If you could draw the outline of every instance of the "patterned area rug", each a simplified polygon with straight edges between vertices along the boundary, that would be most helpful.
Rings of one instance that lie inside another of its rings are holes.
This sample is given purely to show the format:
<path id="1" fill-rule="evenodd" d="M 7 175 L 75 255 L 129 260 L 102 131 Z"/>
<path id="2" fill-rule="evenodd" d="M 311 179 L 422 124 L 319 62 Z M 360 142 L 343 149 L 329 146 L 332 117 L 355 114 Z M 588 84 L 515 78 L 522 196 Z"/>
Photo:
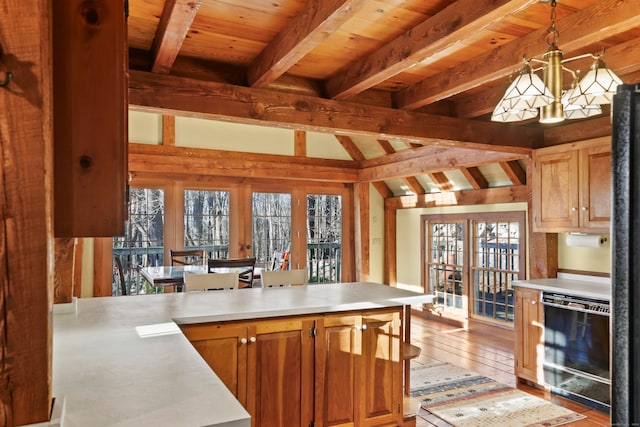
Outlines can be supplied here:
<path id="1" fill-rule="evenodd" d="M 413 366 L 411 373 L 411 396 L 421 399 L 419 415 L 425 411 L 434 415 L 457 427 L 488 427 L 557 426 L 585 418 L 585 416 L 565 408 L 553 404 L 545 400 L 508 386 L 468 370 L 443 362 L 439 362 L 428 366 Z"/>

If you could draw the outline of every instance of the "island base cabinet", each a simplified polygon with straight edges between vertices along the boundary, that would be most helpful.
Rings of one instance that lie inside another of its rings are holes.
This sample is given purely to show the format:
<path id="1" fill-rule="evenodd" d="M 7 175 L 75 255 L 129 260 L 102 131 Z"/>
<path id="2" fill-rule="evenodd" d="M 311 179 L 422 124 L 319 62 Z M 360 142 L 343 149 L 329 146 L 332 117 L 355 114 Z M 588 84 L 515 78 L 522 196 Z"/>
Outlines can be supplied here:
<path id="1" fill-rule="evenodd" d="M 239 322 L 182 326 L 183 332 L 196 349 L 251 415 L 253 427 L 277 426 L 281 427 L 310 426 L 394 426 L 403 424 L 402 401 L 401 324 L 401 308 L 353 314 L 296 317 L 252 322 Z"/>
<path id="2" fill-rule="evenodd" d="M 517 378 L 527 380 L 537 384 L 543 384 L 544 380 L 543 375 L 543 367 L 544 357 L 543 344 L 544 314 L 541 302 L 541 292 L 537 290 L 519 287 L 516 287 L 515 292 L 515 374 Z"/>

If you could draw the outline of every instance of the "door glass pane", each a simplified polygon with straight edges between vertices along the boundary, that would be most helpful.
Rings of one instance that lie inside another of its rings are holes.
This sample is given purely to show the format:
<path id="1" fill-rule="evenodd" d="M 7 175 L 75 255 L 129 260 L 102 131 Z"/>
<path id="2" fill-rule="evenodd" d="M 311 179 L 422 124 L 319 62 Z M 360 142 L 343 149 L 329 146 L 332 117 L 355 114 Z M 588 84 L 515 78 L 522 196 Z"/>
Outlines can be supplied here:
<path id="1" fill-rule="evenodd" d="M 184 248 L 206 249 L 209 259 L 228 259 L 229 231 L 229 204 L 230 196 L 229 192 L 223 191 L 191 190 L 185 190 L 184 195 Z"/>
<path id="2" fill-rule="evenodd" d="M 309 272 L 309 281 L 316 283 L 336 283 L 342 280 L 341 272 L 342 238 L 342 197 L 335 195 L 307 195 L 307 265 Z"/>
<path id="3" fill-rule="evenodd" d="M 428 266 L 428 278 L 429 292 L 435 295 L 438 304 L 459 309 L 463 309 L 463 279 L 462 275 L 464 263 L 464 235 L 462 222 L 445 223 L 441 222 L 430 222 L 427 227 L 429 247 Z"/>
<path id="4" fill-rule="evenodd" d="M 474 300 L 473 309 L 474 314 L 500 321 L 513 322 L 513 316 L 514 298 L 512 281 L 517 279 L 519 271 L 520 243 L 520 224 L 516 222 L 494 222 L 474 221 L 474 263 L 472 267 L 473 277 Z"/>
<path id="5" fill-rule="evenodd" d="M 149 266 L 164 265 L 164 191 L 160 189 L 131 188 L 129 192 L 128 219 L 125 223 L 125 236 L 113 238 L 113 253 L 120 258 L 128 288 L 132 294 L 139 293 L 152 293 L 156 291 L 145 282 L 139 272 L 140 268 Z M 112 285 L 113 294 L 119 294 L 118 283 L 116 279 L 117 273 L 114 266 Z"/>
<path id="6" fill-rule="evenodd" d="M 291 245 L 291 194 L 279 193 L 253 193 L 252 211 L 253 219 L 253 254 L 256 258 L 256 265 L 265 268 L 269 265 L 272 259 L 274 252 L 290 251 Z"/>

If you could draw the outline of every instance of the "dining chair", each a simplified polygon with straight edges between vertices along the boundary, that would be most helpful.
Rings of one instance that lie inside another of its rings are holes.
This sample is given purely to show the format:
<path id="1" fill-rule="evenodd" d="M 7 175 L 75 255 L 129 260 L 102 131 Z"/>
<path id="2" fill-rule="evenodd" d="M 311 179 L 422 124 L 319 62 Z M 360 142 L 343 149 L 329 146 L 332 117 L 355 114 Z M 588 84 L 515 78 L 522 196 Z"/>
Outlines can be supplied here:
<path id="1" fill-rule="evenodd" d="M 238 272 L 230 272 L 228 273 L 184 273 L 184 281 L 187 292 L 197 291 L 220 290 L 228 290 L 238 289 Z"/>
<path id="2" fill-rule="evenodd" d="M 283 286 L 288 286 L 305 285 L 307 282 L 307 270 L 306 269 L 298 269 L 275 271 L 262 271 L 262 284 L 264 288 L 268 287 Z"/>
<path id="3" fill-rule="evenodd" d="M 234 271 L 238 272 L 238 280 L 243 286 L 241 287 L 252 287 L 253 285 L 256 257 L 250 258 L 216 259 L 208 259 L 208 272 L 216 272 L 217 269 L 220 272 L 225 272 Z"/>
<path id="4" fill-rule="evenodd" d="M 187 249 L 179 250 L 169 249 L 169 255 L 172 266 L 177 265 L 207 265 L 207 255 L 206 250 L 202 249 Z"/>
<path id="5" fill-rule="evenodd" d="M 289 265 L 290 252 L 286 251 L 274 251 L 274 252 L 270 268 L 271 271 L 286 270 L 288 269 Z"/>
<path id="6" fill-rule="evenodd" d="M 119 256 L 115 254 L 114 258 L 119 278 L 120 285 L 121 295 L 127 295 L 129 294 L 127 284 L 125 280 L 125 278 L 121 261 Z"/>

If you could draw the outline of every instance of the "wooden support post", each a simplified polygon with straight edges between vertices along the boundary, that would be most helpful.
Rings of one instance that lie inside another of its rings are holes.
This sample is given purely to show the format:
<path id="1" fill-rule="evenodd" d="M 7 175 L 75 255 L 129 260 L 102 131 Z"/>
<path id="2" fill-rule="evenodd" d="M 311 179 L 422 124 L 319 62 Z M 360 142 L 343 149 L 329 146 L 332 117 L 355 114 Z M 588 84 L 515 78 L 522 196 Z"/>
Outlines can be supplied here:
<path id="1" fill-rule="evenodd" d="M 384 275 L 384 283 L 394 286 L 397 284 L 397 241 L 397 210 L 393 207 L 389 207 L 385 200 L 384 234 L 385 246 L 384 261 L 385 267 L 383 277 Z"/>
<path id="2" fill-rule="evenodd" d="M 128 88 L 127 37 L 124 6 L 123 2 L 69 0 L 51 2 L 53 27 L 54 134 L 54 161 L 55 237 L 86 237 L 123 235 L 126 215 L 127 155 L 127 92 Z"/>
<path id="3" fill-rule="evenodd" d="M 0 59 L 0 72 L 11 72 L 12 79 L 7 86 L 0 89 L 0 162 L 2 169 L 0 176 L 0 303 L 0 422 L 8 426 L 45 422 L 49 419 L 52 404 L 51 385 L 51 306 L 53 287 L 53 272 L 49 269 L 53 262 L 52 209 L 52 139 L 51 54 L 50 37 L 52 26 L 49 14 L 51 2 L 44 0 L 29 0 L 18 2 L 4 2 L 0 10 L 0 38 L 3 53 Z"/>
<path id="4" fill-rule="evenodd" d="M 370 219 L 370 198 L 369 183 L 359 183 L 354 185 L 355 213 L 354 217 L 355 219 L 355 265 L 356 281 L 368 281 L 370 278 L 370 227 L 369 223 Z"/>

